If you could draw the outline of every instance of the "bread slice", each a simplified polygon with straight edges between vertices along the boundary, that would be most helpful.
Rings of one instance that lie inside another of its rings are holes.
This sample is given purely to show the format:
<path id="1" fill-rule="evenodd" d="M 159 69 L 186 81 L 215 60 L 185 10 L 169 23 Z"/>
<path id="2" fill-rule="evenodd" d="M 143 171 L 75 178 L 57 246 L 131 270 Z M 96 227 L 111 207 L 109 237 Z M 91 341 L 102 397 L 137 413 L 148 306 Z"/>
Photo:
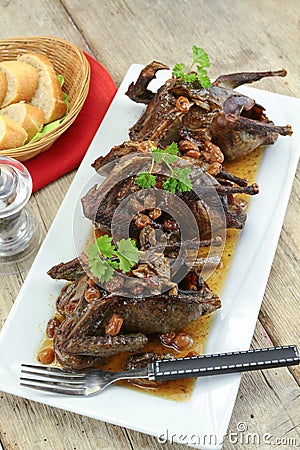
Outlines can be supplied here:
<path id="1" fill-rule="evenodd" d="M 23 127 L 15 121 L 9 118 L 0 115 L 0 150 L 4 150 L 14 148 L 20 147 L 24 145 L 27 138 L 27 133 Z"/>
<path id="2" fill-rule="evenodd" d="M 44 114 L 42 110 L 30 104 L 23 102 L 19 102 L 10 105 L 4 108 L 0 109 L 0 115 L 7 117 L 14 120 L 20 124 L 26 131 L 28 135 L 26 142 L 30 141 L 37 133 L 41 131 L 44 123 Z"/>
<path id="3" fill-rule="evenodd" d="M 39 78 L 38 88 L 30 103 L 33 105 L 38 107 L 43 110 L 45 117 L 45 122 L 46 124 L 60 118 L 65 114 L 67 109 L 60 83 L 57 78 L 53 66 L 47 57 L 43 55 L 34 53 L 26 53 L 19 57 L 18 61 L 32 65 L 38 72 Z"/>
<path id="4" fill-rule="evenodd" d="M 7 81 L 5 73 L 0 71 L 0 105 L 1 105 L 5 97 L 7 89 Z"/>
<path id="5" fill-rule="evenodd" d="M 38 86 L 38 74 L 36 69 L 30 65 L 24 62 L 14 61 L 2 61 L 0 64 L 0 71 L 5 74 L 7 82 L 7 88 L 6 93 L 1 105 L 3 107 L 7 106 L 10 104 L 18 102 L 22 100 L 26 101 L 30 101 L 35 93 Z"/>

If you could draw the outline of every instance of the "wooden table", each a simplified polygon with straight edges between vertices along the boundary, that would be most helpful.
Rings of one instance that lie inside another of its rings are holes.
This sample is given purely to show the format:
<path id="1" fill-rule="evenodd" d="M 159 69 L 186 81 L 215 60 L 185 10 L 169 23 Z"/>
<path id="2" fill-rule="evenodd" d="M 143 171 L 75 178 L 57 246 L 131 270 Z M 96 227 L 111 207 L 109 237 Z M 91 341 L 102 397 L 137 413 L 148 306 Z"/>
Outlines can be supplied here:
<path id="1" fill-rule="evenodd" d="M 212 64 L 210 71 L 212 77 L 222 73 L 287 68 L 287 79 L 268 79 L 259 83 L 260 88 L 296 97 L 300 97 L 300 60 L 299 56 L 300 36 L 300 6 L 298 0 L 206 0 L 51 0 L 1 0 L 0 5 L 0 38 L 34 35 L 52 35 L 67 39 L 95 56 L 108 70 L 118 86 L 131 62 L 146 63 L 156 59 L 172 66 L 175 62 L 188 61 L 192 44 L 203 46 L 209 54 Z M 0 397 L 0 441 L 5 450 L 17 449 L 24 450 L 55 449 L 79 450 L 100 449 L 177 449 L 186 447 L 178 444 L 160 444 L 156 438 L 2 393 Z M 299 212 L 300 172 L 298 168 L 280 238 L 252 343 L 253 347 L 294 343 L 299 345 L 300 239 L 298 216 Z M 247 424 L 248 431 L 262 436 L 265 432 L 282 441 L 274 448 L 294 448 L 294 441 L 300 446 L 300 414 L 299 369 L 282 368 L 263 372 L 246 373 L 243 377 L 228 432 L 235 433 L 240 422 Z M 30 203 L 43 222 L 43 235 L 47 232 L 75 173 L 70 173 L 32 195 Z M 0 329 L 4 322 L 23 282 L 26 274 L 0 278 Z M 235 443 L 225 440 L 224 449 L 258 448 L 255 444 Z M 260 448 L 270 449 L 270 445 L 261 444 Z"/>

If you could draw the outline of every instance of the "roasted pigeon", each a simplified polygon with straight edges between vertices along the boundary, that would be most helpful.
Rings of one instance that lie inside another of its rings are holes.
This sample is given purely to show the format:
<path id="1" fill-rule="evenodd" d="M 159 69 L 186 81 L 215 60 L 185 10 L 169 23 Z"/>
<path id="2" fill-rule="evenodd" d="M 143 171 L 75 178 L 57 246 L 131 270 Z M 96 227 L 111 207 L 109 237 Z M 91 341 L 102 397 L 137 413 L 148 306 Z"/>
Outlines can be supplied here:
<path id="1" fill-rule="evenodd" d="M 153 140 L 157 145 L 165 146 L 174 141 L 179 143 L 182 139 L 197 145 L 199 154 L 211 143 L 219 148 L 227 160 L 231 160 L 242 157 L 262 145 L 273 144 L 277 139 L 279 134 L 284 136 L 292 134 L 291 125 L 276 126 L 266 117 L 263 106 L 259 105 L 252 99 L 235 91 L 236 87 L 268 77 L 279 76 L 284 77 L 287 73 L 284 69 L 276 71 L 241 73 L 237 73 L 219 76 L 209 88 L 203 88 L 197 80 L 189 83 L 176 78 L 170 78 L 155 94 L 148 89 L 148 85 L 155 76 L 157 71 L 167 69 L 165 65 L 154 61 L 142 70 L 136 82 L 130 85 L 127 94 L 133 101 L 147 104 L 145 111 L 137 122 L 130 128 L 130 140 L 137 141 Z"/>

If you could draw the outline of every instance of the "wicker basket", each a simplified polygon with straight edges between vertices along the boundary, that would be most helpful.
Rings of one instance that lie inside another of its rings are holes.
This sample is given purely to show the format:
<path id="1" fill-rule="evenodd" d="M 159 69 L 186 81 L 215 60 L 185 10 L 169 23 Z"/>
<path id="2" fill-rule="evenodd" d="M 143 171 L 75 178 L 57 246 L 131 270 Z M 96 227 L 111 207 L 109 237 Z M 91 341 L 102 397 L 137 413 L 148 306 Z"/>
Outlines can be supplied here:
<path id="1" fill-rule="evenodd" d="M 4 40 L 0 40 L 0 61 L 15 60 L 19 55 L 30 52 L 44 54 L 52 63 L 57 74 L 63 74 L 64 80 L 63 91 L 69 95 L 70 99 L 70 108 L 66 117 L 60 125 L 56 128 L 36 141 L 26 144 L 21 147 L 4 150 L 0 150 L 0 155 L 12 157 L 21 161 L 25 161 L 48 149 L 62 133 L 66 131 L 76 118 L 82 107 L 88 93 L 90 78 L 90 66 L 85 56 L 81 50 L 73 44 L 69 42 L 59 38 L 48 36 L 31 36 Z"/>

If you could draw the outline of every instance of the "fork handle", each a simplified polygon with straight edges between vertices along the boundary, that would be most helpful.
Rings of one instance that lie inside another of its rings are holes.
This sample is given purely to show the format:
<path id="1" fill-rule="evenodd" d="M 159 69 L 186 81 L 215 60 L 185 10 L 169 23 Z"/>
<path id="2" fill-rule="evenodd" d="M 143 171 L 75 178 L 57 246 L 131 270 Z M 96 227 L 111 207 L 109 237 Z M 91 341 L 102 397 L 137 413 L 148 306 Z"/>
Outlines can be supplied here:
<path id="1" fill-rule="evenodd" d="M 299 364 L 299 355 L 297 347 L 293 344 L 288 346 L 282 346 L 252 350 L 213 354 L 191 357 L 180 358 L 172 360 L 161 360 L 155 361 L 152 367 L 152 372 L 149 378 L 156 380 L 165 380 L 223 374 L 265 369 Z"/>

